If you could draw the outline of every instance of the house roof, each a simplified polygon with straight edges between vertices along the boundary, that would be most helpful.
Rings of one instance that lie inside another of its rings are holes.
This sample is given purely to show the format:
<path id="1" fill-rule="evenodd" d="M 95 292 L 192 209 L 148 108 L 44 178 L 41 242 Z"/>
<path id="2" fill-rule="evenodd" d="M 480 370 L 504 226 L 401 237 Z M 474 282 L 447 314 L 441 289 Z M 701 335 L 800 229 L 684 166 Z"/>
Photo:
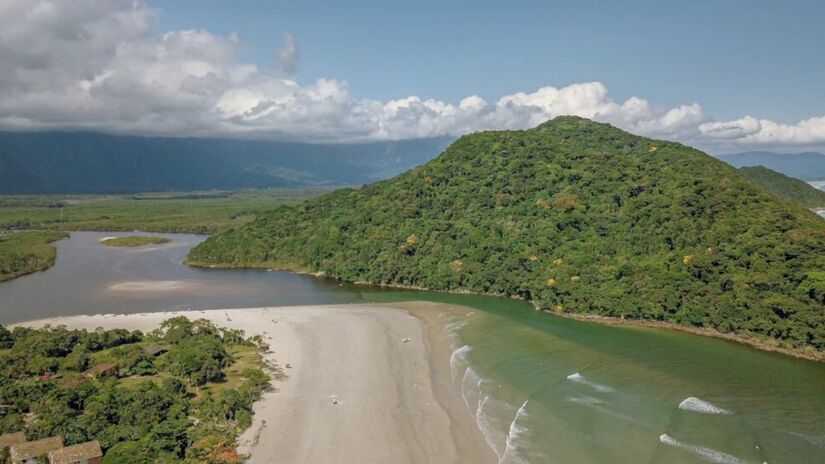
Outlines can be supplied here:
<path id="1" fill-rule="evenodd" d="M 10 456 L 12 461 L 17 461 L 35 457 L 41 456 L 57 449 L 62 448 L 63 444 L 62 437 L 56 436 L 34 441 L 21 443 L 10 446 Z"/>
<path id="2" fill-rule="evenodd" d="M 9 433 L 0 435 L 0 449 L 12 446 L 21 443 L 26 442 L 25 434 L 22 432 L 17 432 L 15 433 Z"/>
<path id="3" fill-rule="evenodd" d="M 116 369 L 117 365 L 113 363 L 106 363 L 102 363 L 91 368 L 86 371 L 85 370 L 85 374 L 93 374 L 102 373 L 107 371 L 111 369 Z"/>
<path id="4" fill-rule="evenodd" d="M 149 345 L 145 347 L 144 346 L 144 351 L 149 354 L 153 355 L 157 355 L 164 352 L 168 351 L 168 349 L 159 345 Z"/>
<path id="5" fill-rule="evenodd" d="M 97 440 L 83 443 L 70 446 L 53 451 L 49 453 L 49 459 L 51 464 L 71 464 L 80 461 L 86 460 L 97 457 L 102 457 L 103 453 Z"/>

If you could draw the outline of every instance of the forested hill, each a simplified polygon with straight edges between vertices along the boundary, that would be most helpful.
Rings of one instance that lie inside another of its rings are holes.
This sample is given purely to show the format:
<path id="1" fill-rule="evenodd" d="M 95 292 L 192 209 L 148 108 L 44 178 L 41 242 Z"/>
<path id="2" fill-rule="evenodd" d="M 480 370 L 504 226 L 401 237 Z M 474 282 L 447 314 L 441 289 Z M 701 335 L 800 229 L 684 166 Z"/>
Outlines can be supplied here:
<path id="1" fill-rule="evenodd" d="M 762 166 L 795 178 L 809 181 L 825 179 L 825 154 L 813 152 L 793 153 L 749 152 L 733 154 L 721 155 L 717 157 L 735 167 Z"/>
<path id="2" fill-rule="evenodd" d="M 825 207 L 825 192 L 821 191 L 802 181 L 785 175 L 762 166 L 738 168 L 738 172 L 761 187 L 769 192 L 773 193 L 808 208 L 818 208 Z"/>
<path id="3" fill-rule="evenodd" d="M 649 319 L 720 330 L 804 350 L 825 350 L 825 223 L 812 212 L 761 190 L 725 163 L 682 144 L 639 137 L 606 125 L 575 117 L 559 117 L 532 130 L 483 132 L 462 137 L 434 160 L 394 178 L 357 189 L 342 189 L 297 206 L 280 208 L 243 227 L 213 236 L 191 252 L 189 262 L 206 266 L 264 267 L 323 272 L 347 280 L 520 296 L 540 308 L 560 312 Z"/>
<path id="4" fill-rule="evenodd" d="M 93 193 L 122 193 L 127 192 L 262 188 L 291 186 L 356 185 L 390 177 L 427 161 L 444 150 L 452 139 L 442 138 L 360 144 L 309 144 L 240 140 L 124 136 L 71 132 L 0 132 L 0 194 Z"/>

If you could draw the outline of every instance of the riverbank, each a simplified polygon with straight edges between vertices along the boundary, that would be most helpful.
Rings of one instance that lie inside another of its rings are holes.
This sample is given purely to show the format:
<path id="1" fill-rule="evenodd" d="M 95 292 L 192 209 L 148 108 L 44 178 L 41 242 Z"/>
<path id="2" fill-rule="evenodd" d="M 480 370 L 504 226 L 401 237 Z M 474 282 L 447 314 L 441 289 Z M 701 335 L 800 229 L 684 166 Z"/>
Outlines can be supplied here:
<path id="1" fill-rule="evenodd" d="M 816 351 L 781 347 L 770 342 L 724 332 L 709 328 L 684 326 L 679 324 L 661 321 L 616 318 L 596 315 L 584 315 L 568 313 L 558 313 L 548 310 L 543 310 L 545 313 L 564 318 L 587 322 L 609 325 L 663 329 L 677 331 L 712 338 L 721 339 L 748 346 L 761 351 L 777 353 L 795 358 L 821 362 L 825 362 L 825 353 Z"/>
<path id="2" fill-rule="evenodd" d="M 626 319 L 595 315 L 564 313 L 559 313 L 533 305 L 534 309 L 548 314 L 577 320 L 602 324 L 643 327 L 673 330 L 708 337 L 721 339 L 745 345 L 758 350 L 786 355 L 791 357 L 819 362 L 825 362 L 825 352 L 821 352 L 810 349 L 781 347 L 773 340 L 761 340 L 743 335 L 721 332 L 712 328 L 684 326 L 676 323 L 659 321 L 635 319 Z M 448 290 L 427 288 L 422 286 L 354 281 L 354 285 L 378 287 L 393 289 L 411 290 L 460 295 L 474 295 L 501 298 L 505 298 L 532 303 L 517 295 L 506 295 L 497 293 L 481 292 L 461 288 Z M 211 265 L 187 260 L 183 263 L 196 268 L 217 269 L 262 269 L 283 271 L 301 275 L 307 275 L 323 278 L 338 279 L 325 273 L 288 265 L 277 265 L 273 263 L 252 264 L 242 267 L 231 265 Z"/>
<path id="3" fill-rule="evenodd" d="M 250 454 L 250 464 L 276 462 L 399 463 L 474 463 L 495 462 L 495 458 L 450 382 L 448 351 L 439 345 L 440 328 L 435 320 L 426 320 L 416 315 L 426 302 L 395 305 L 349 305 L 186 311 L 135 314 L 57 317 L 18 324 L 28 326 L 61 325 L 92 330 L 98 327 L 151 331 L 169 317 L 205 318 L 220 326 L 241 329 L 249 335 L 261 335 L 270 346 L 267 358 L 283 368 L 286 378 L 273 382 L 274 389 L 256 403 L 253 424 L 239 439 L 239 451 Z"/>

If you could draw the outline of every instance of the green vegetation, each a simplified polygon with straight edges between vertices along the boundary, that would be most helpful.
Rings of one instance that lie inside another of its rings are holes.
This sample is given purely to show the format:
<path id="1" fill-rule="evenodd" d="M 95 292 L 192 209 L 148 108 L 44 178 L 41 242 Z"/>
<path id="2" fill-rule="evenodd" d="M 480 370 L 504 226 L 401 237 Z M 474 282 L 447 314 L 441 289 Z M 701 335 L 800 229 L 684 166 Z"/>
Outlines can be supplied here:
<path id="1" fill-rule="evenodd" d="M 212 233 L 253 220 L 256 214 L 284 204 L 293 204 L 323 193 L 325 189 L 276 189 L 270 190 L 235 192 L 202 192 L 142 194 L 125 196 L 78 195 L 68 196 L 0 196 L 0 231 L 41 230 L 14 234 L 0 235 L 0 282 L 51 267 L 54 263 L 56 250 L 50 242 L 67 237 L 65 233 L 51 232 L 47 230 L 69 231 L 74 230 L 123 231 L 140 230 L 158 232 L 196 233 Z"/>
<path id="2" fill-rule="evenodd" d="M 763 191 L 723 162 L 681 144 L 636 136 L 607 125 L 573 117 L 561 117 L 528 131 L 489 131 L 462 137 L 437 159 L 392 179 L 356 189 L 339 190 L 297 206 L 282 207 L 247 224 L 209 238 L 190 253 L 189 263 L 202 266 L 261 267 L 320 272 L 346 280 L 515 296 L 532 301 L 535 307 L 551 311 L 654 320 L 715 329 L 788 347 L 810 350 L 825 350 L 825 223 L 812 212 Z"/>
<path id="3" fill-rule="evenodd" d="M 4 406 L 4 414 L 0 418 L 0 433 L 24 431 L 30 440 L 61 435 L 68 445 L 94 439 L 99 441 L 105 453 L 104 464 L 161 463 L 239 463 L 241 459 L 234 450 L 237 435 L 251 425 L 252 406 L 270 382 L 256 340 L 246 339 L 241 331 L 218 328 L 206 320 L 190 321 L 182 316 L 164 321 L 160 329 L 149 334 L 120 329 L 90 332 L 59 327 L 36 329 L 17 327 L 10 331 L 0 325 L 0 401 Z M 88 369 L 108 365 L 116 366 L 110 371 L 94 373 Z M 150 352 L 149 346 L 162 346 L 166 351 L 159 354 Z"/>
<path id="4" fill-rule="evenodd" d="M 163 244 L 171 242 L 172 240 L 166 237 L 152 236 L 126 236 L 124 237 L 120 237 L 108 238 L 101 241 L 101 244 L 114 247 L 137 247 L 156 244 Z"/>
<path id="5" fill-rule="evenodd" d="M 0 234 L 0 282 L 8 280 L 27 274 L 47 269 L 55 263 L 56 251 L 52 242 L 68 237 L 66 233 L 53 231 L 30 231 L 25 232 Z"/>
<path id="6" fill-rule="evenodd" d="M 280 205 L 293 204 L 316 196 L 328 190 L 322 189 L 275 189 L 268 190 L 233 192 L 202 192 L 147 194 L 123 196 L 83 195 L 63 196 L 0 196 L 0 229 L 28 229 L 119 231 L 143 230 L 155 232 L 212 233 L 251 221 L 257 213 L 270 210 Z"/>
<path id="7" fill-rule="evenodd" d="M 805 182 L 785 175 L 762 166 L 754 166 L 752 167 L 744 167 L 737 169 L 741 174 L 767 191 L 774 194 L 787 199 L 807 208 L 812 208 L 825 207 L 825 192 L 815 188 Z"/>

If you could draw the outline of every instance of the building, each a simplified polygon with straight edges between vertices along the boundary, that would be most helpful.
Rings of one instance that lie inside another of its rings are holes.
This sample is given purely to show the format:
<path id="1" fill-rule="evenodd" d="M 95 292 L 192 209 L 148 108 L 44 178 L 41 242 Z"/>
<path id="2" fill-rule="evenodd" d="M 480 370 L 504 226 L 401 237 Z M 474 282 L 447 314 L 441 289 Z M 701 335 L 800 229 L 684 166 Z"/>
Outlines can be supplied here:
<path id="1" fill-rule="evenodd" d="M 101 464 L 103 454 L 97 440 L 83 443 L 66 447 L 50 452 L 48 456 L 50 464 Z"/>
<path id="2" fill-rule="evenodd" d="M 159 345 L 149 345 L 144 348 L 144 352 L 153 356 L 158 356 L 168 351 L 168 349 Z"/>
<path id="3" fill-rule="evenodd" d="M 88 376 L 93 378 L 100 377 L 108 377 L 117 375 L 118 367 L 115 363 L 102 363 L 98 365 L 91 368 L 83 373 Z"/>
<path id="4" fill-rule="evenodd" d="M 10 446 L 9 457 L 13 464 L 38 464 L 38 457 L 49 455 L 53 451 L 57 450 L 63 447 L 63 438 L 58 436 L 56 437 L 51 437 L 40 440 L 15 444 Z"/>
<path id="5" fill-rule="evenodd" d="M 6 463 L 9 455 L 9 448 L 13 445 L 15 445 L 26 442 L 26 438 L 23 432 L 17 432 L 15 433 L 9 433 L 0 435 L 0 463 Z"/>

